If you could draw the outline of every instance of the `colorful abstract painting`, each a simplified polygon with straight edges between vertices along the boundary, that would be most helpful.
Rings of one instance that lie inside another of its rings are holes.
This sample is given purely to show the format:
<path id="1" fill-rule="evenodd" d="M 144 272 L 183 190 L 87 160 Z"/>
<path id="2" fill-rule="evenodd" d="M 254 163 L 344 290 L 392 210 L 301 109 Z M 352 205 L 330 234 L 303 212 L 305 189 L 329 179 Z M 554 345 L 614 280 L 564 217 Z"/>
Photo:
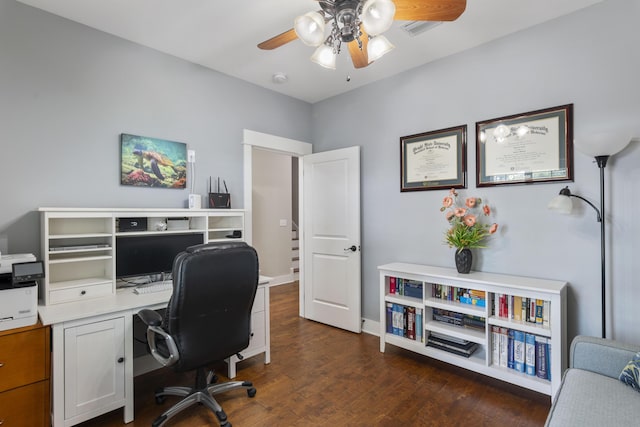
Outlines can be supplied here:
<path id="1" fill-rule="evenodd" d="M 187 145 L 184 143 L 122 133 L 121 138 L 121 184 L 133 186 L 186 189 L 187 181 Z"/>

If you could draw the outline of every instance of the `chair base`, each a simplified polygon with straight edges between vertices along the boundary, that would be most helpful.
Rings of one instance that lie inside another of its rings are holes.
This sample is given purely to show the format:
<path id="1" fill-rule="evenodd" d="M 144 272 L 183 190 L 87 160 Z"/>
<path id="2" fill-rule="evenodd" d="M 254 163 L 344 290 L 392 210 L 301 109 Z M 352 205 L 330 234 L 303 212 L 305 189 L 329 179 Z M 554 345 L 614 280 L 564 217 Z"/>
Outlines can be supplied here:
<path id="1" fill-rule="evenodd" d="M 226 414 L 213 396 L 218 394 L 237 389 L 246 389 L 249 397 L 255 397 L 256 391 L 251 381 L 231 381 L 218 384 L 210 382 L 214 379 L 214 373 L 210 371 L 205 382 L 204 380 L 204 369 L 200 368 L 196 374 L 196 386 L 191 388 L 187 387 L 175 386 L 165 387 L 157 390 L 155 394 L 157 404 L 163 403 L 165 396 L 179 396 L 184 398 L 167 410 L 152 423 L 152 427 L 161 427 L 170 419 L 183 410 L 197 403 L 203 404 L 215 414 L 219 422 L 221 427 L 231 427 Z"/>

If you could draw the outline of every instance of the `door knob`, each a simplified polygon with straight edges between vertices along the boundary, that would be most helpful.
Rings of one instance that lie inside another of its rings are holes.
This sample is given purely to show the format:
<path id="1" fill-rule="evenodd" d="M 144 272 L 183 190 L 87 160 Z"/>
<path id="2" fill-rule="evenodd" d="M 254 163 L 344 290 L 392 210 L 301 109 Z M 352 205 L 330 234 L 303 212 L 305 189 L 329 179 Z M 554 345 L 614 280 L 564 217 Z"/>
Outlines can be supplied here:
<path id="1" fill-rule="evenodd" d="M 358 248 L 354 245 L 350 246 L 352 247 L 346 248 L 344 249 L 345 253 L 347 251 L 356 252 Z"/>

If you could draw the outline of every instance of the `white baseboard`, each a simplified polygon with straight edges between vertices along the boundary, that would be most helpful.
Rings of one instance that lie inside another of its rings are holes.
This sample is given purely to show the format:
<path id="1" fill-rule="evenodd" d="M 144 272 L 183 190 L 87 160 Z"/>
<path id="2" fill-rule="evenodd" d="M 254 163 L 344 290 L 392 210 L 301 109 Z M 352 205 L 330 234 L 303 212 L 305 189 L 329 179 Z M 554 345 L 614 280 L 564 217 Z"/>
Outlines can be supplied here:
<path id="1" fill-rule="evenodd" d="M 286 275 L 276 276 L 271 278 L 269 285 L 270 286 L 275 286 L 279 285 L 288 284 L 296 280 L 293 275 L 294 274 L 288 274 Z"/>
<path id="2" fill-rule="evenodd" d="M 378 321 L 374 321 L 370 319 L 362 318 L 362 332 L 379 337 L 380 335 L 380 324 Z"/>

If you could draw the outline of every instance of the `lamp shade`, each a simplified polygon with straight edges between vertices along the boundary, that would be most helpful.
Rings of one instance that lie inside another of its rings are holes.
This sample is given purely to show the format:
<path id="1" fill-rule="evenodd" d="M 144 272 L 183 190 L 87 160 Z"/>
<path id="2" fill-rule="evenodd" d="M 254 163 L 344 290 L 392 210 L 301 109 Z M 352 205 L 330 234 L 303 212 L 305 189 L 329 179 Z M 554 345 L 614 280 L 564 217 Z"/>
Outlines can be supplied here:
<path id="1" fill-rule="evenodd" d="M 299 39 L 305 44 L 309 46 L 320 46 L 324 40 L 324 30 L 325 24 L 323 16 L 318 12 L 313 11 L 297 17 L 294 22 L 294 30 Z"/>
<path id="2" fill-rule="evenodd" d="M 390 0 L 367 0 L 363 7 L 361 15 L 361 20 L 365 31 L 369 34 L 374 36 L 382 33 L 386 31 L 391 27 L 395 13 L 395 4 Z"/>
<path id="3" fill-rule="evenodd" d="M 630 142 L 632 138 L 631 135 L 621 131 L 622 132 L 609 131 L 611 132 L 598 132 L 586 134 L 582 137 L 576 138 L 575 145 L 578 150 L 586 154 L 594 157 L 599 156 L 613 155 L 624 149 Z"/>
<path id="4" fill-rule="evenodd" d="M 382 35 L 378 35 L 369 40 L 367 47 L 368 57 L 368 63 L 372 62 L 380 58 L 387 53 L 392 50 L 395 46 L 389 42 L 387 38 Z"/>
<path id="5" fill-rule="evenodd" d="M 553 210 L 551 211 L 569 215 L 572 211 L 573 205 L 571 197 L 565 195 L 559 194 L 550 201 L 548 205 L 548 209 Z"/>
<path id="6" fill-rule="evenodd" d="M 320 45 L 311 57 L 311 60 L 321 66 L 330 69 L 335 70 L 336 66 L 336 55 L 333 50 L 332 46 L 325 44 Z"/>

